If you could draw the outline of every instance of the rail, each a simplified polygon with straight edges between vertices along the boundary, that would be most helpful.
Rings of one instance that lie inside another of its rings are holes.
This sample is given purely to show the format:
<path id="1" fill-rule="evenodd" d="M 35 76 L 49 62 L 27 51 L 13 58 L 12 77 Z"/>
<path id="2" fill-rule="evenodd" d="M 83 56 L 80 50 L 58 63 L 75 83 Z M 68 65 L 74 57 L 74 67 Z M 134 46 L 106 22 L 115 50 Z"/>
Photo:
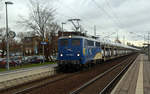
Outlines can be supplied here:
<path id="1" fill-rule="evenodd" d="M 82 86 L 71 92 L 68 94 L 78 94 L 81 90 L 85 88 L 96 81 L 97 80 L 104 76 L 106 74 L 113 70 L 119 66 L 123 63 L 127 61 L 125 59 L 122 63 L 118 63 L 120 64 L 114 66 L 101 74 L 97 76 L 91 80 L 84 84 Z M 105 92 L 105 89 L 107 89 L 107 87 L 104 87 L 106 88 L 102 90 Z M 99 94 L 103 94 L 104 93 L 99 93 Z"/>
<path id="2" fill-rule="evenodd" d="M 29 91 L 33 90 L 34 88 L 38 88 L 42 86 L 43 86 L 47 85 L 45 83 L 41 85 L 35 85 L 31 87 L 23 89 L 23 90 L 18 91 L 12 94 L 25 94 Z M 56 68 L 52 71 L 57 71 L 57 68 Z M 57 80 L 56 79 L 56 81 L 57 81 Z M 51 81 L 50 80 L 50 82 L 51 82 Z M 47 84 L 48 84 L 48 83 L 47 82 Z"/>
<path id="3" fill-rule="evenodd" d="M 108 89 L 111 88 L 114 83 L 119 79 L 120 79 L 120 78 L 127 70 L 131 64 L 132 63 L 128 63 L 126 67 L 124 68 L 123 69 L 110 83 L 104 88 L 103 89 L 103 90 L 98 93 L 101 94 L 108 94 L 105 92 L 108 92 Z M 136 60 L 134 59 L 129 62 L 134 62 L 135 64 Z"/>

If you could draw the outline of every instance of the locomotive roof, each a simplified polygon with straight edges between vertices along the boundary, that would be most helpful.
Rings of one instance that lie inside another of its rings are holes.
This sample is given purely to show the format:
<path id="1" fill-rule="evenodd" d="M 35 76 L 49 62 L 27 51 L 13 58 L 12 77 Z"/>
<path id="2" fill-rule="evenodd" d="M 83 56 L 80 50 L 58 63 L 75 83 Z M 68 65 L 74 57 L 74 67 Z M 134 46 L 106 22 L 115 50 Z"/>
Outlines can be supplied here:
<path id="1" fill-rule="evenodd" d="M 124 45 L 119 43 L 113 42 L 109 40 L 101 39 L 100 38 L 96 39 L 90 37 L 78 36 L 70 36 L 72 37 L 67 36 L 63 36 L 58 39 L 71 38 L 81 38 L 85 39 L 99 42 L 103 45 L 109 45 L 119 47 L 127 48 L 128 49 L 139 50 L 141 50 L 130 46 Z"/>

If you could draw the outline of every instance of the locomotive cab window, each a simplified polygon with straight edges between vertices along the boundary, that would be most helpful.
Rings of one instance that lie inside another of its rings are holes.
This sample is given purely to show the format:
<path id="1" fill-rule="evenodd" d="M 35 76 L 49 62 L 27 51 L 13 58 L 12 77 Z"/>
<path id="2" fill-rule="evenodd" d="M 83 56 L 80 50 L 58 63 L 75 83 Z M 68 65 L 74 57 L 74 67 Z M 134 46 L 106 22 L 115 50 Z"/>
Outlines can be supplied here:
<path id="1" fill-rule="evenodd" d="M 68 46 L 68 40 L 66 39 L 61 39 L 60 41 L 60 45 L 63 46 Z"/>
<path id="2" fill-rule="evenodd" d="M 94 41 L 89 40 L 87 41 L 88 45 L 89 46 L 94 46 Z"/>
<path id="3" fill-rule="evenodd" d="M 80 46 L 80 39 L 72 39 L 71 45 L 74 46 Z"/>
<path id="4" fill-rule="evenodd" d="M 96 42 L 96 47 L 100 47 L 100 42 Z"/>
<path id="5" fill-rule="evenodd" d="M 89 40 L 85 40 L 84 43 L 85 46 L 94 46 L 94 41 Z"/>

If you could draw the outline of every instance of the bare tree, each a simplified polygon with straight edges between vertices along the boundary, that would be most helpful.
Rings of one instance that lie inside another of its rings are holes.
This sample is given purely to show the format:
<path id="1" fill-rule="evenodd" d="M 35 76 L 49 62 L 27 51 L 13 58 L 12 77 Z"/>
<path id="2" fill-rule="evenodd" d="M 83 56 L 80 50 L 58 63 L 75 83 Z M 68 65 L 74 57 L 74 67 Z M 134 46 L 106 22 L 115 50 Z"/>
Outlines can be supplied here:
<path id="1" fill-rule="evenodd" d="M 34 37 L 35 36 L 35 32 L 31 31 L 27 31 L 29 32 L 18 32 L 17 36 L 20 40 L 20 42 L 23 42 L 24 38 L 27 37 Z"/>
<path id="2" fill-rule="evenodd" d="M 17 35 L 17 36 L 20 40 L 22 42 L 24 38 L 25 36 L 26 38 L 26 34 L 23 32 L 19 32 Z"/>
<path id="3" fill-rule="evenodd" d="M 52 8 L 50 8 L 45 5 L 40 3 L 41 2 L 30 0 L 31 7 L 29 16 L 26 20 L 26 18 L 22 18 L 22 19 L 23 20 L 18 22 L 24 25 L 38 34 L 39 36 L 44 37 L 45 37 L 45 33 L 47 29 L 48 27 L 49 29 L 49 24 L 51 24 L 54 19 L 54 18 L 53 14 L 55 10 Z"/>
<path id="4" fill-rule="evenodd" d="M 6 42 L 7 44 L 6 35 L 6 31 L 5 33 L 6 29 L 4 28 L 0 28 L 0 41 L 1 39 L 0 44 L 1 55 L 3 55 L 0 57 L 4 57 L 6 54 L 6 50 L 7 52 L 6 47 Z M 20 50 L 20 43 L 18 43 L 15 39 L 11 38 L 9 38 L 9 42 L 10 46 L 9 45 L 10 50 L 9 48 L 10 52 L 16 52 Z M 9 31 L 11 31 L 10 28 Z"/>
<path id="5" fill-rule="evenodd" d="M 53 23 L 49 25 L 49 28 L 47 32 L 46 30 L 46 39 L 48 39 L 48 45 L 46 45 L 47 50 L 46 48 L 45 50 L 45 53 L 46 57 L 50 55 L 56 55 L 58 46 L 57 44 L 58 36 L 58 31 L 62 29 L 61 28 L 57 23 Z M 50 56 L 49 58 L 52 60 L 52 59 Z M 52 32 L 49 32 L 50 31 Z"/>
<path id="6" fill-rule="evenodd" d="M 11 38 L 9 42 L 10 44 L 10 48 L 9 49 L 10 53 L 16 54 L 14 53 L 21 52 L 22 51 L 21 44 L 21 43 L 16 40 L 12 38 Z"/>
<path id="7" fill-rule="evenodd" d="M 3 28 L 0 28 L 0 40 L 1 38 L 0 46 L 0 50 L 2 50 L 1 54 L 3 58 L 4 56 L 4 55 L 6 52 L 6 39 L 5 41 L 6 36 L 4 35 L 6 35 L 5 30 L 7 29 Z"/>
<path id="8" fill-rule="evenodd" d="M 55 9 L 51 8 L 49 8 L 46 4 L 42 3 L 41 3 L 38 1 L 30 0 L 31 7 L 29 17 L 27 18 L 23 18 L 22 16 L 22 20 L 18 22 L 20 23 L 31 30 L 32 31 L 36 33 L 36 35 L 38 35 L 41 39 L 41 41 L 48 40 L 48 44 L 44 47 L 43 48 L 46 56 L 47 58 L 50 54 L 46 52 L 50 52 L 49 46 L 48 46 L 51 42 L 52 37 L 51 39 L 52 34 L 55 34 L 55 36 L 58 30 L 59 29 L 60 29 L 59 25 L 57 25 L 54 21 L 54 15 Z"/>
<path id="9" fill-rule="evenodd" d="M 59 30 L 61 30 L 61 27 L 56 23 L 51 23 L 50 25 L 49 23 L 47 30 L 46 28 L 45 36 L 46 34 L 46 39 L 49 39 L 49 42 L 51 42 L 51 37 L 53 36 L 57 36 Z"/>

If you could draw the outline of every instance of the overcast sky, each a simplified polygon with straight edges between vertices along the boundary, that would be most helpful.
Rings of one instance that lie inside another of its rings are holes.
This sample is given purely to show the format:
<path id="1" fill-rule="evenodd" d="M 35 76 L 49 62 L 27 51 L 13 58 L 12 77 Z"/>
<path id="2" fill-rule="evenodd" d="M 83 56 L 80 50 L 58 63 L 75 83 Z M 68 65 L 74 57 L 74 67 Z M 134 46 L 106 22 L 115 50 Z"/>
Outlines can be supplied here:
<path id="1" fill-rule="evenodd" d="M 83 25 L 84 29 L 88 31 L 88 34 L 93 35 L 94 35 L 94 25 L 96 25 L 97 36 L 98 34 L 102 37 L 104 37 L 108 35 L 112 35 L 108 38 L 113 41 L 117 35 L 117 31 L 120 38 L 118 39 L 123 40 L 123 36 L 125 36 L 125 40 L 140 45 L 144 40 L 144 34 L 147 38 L 149 31 L 150 33 L 150 0 L 39 0 L 43 2 L 42 3 L 46 4 L 51 8 L 55 8 L 56 10 L 55 21 L 57 21 L 57 23 L 61 25 L 61 22 L 67 22 L 67 23 L 64 27 L 65 29 L 69 29 L 71 25 L 72 24 L 66 21 L 70 18 L 77 18 L 81 19 L 81 25 Z M 9 0 L 14 3 L 13 5 L 9 5 L 8 7 L 9 19 L 9 27 L 16 32 L 18 32 L 23 31 L 16 24 L 16 22 L 19 18 L 19 16 L 28 16 L 29 10 L 29 1 L 27 0 Z M 4 27 L 5 25 L 5 9 L 4 2 L 1 2 L 0 7 L 1 8 L 0 12 L 1 16 L 0 23 L 0 27 Z"/>

